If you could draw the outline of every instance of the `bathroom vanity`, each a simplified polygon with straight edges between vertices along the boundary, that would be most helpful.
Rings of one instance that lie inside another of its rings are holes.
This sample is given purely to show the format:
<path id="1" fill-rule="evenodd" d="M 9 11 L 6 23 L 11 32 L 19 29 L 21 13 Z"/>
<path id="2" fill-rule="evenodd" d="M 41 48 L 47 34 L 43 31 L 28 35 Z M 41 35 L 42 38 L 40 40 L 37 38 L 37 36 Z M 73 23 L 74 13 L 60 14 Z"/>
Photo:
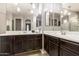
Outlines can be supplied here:
<path id="1" fill-rule="evenodd" d="M 44 48 L 45 46 L 45 49 L 50 56 L 79 56 L 79 40 L 76 40 L 79 38 L 73 38 L 77 36 L 72 35 L 74 36 L 70 35 L 72 36 L 62 35 L 61 36 L 56 34 L 48 35 L 50 34 L 45 34 L 44 38 L 45 37 L 44 41 L 45 40 L 44 46 L 45 44 Z M 72 37 L 72 38 L 71 39 L 71 37 Z"/>
<path id="2" fill-rule="evenodd" d="M 36 50 L 42 49 L 42 34 L 40 33 L 27 33 L 23 34 L 25 33 L 22 33 L 18 34 L 3 34 L 1 35 L 0 33 L 0 56 L 11 56 L 15 55 L 19 53 L 31 51 Z M 77 35 L 70 35 L 72 36 L 68 35 L 61 35 L 61 34 L 57 32 L 58 33 L 51 32 L 50 34 L 48 33 L 44 33 L 44 48 L 46 52 L 47 52 L 49 56 L 79 56 L 79 42 L 78 38 L 79 38 Z"/>
<path id="3" fill-rule="evenodd" d="M 4 35 L 0 36 L 0 56 L 5 56 L 9 55 L 10 57 L 10 55 L 14 55 L 18 53 L 30 51 L 32 50 L 36 50 L 41 49 L 42 43 L 41 34 L 21 34 L 17 35 Z"/>

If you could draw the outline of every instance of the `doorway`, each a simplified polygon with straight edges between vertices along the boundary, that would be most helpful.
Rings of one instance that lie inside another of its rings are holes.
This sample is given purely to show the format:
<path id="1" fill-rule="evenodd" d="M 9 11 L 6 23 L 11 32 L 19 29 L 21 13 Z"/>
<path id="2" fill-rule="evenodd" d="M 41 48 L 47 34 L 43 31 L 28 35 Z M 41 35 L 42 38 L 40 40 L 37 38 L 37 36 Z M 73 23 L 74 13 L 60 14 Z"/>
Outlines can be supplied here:
<path id="1" fill-rule="evenodd" d="M 25 31 L 31 31 L 31 24 L 30 23 L 26 23 L 25 26 Z"/>

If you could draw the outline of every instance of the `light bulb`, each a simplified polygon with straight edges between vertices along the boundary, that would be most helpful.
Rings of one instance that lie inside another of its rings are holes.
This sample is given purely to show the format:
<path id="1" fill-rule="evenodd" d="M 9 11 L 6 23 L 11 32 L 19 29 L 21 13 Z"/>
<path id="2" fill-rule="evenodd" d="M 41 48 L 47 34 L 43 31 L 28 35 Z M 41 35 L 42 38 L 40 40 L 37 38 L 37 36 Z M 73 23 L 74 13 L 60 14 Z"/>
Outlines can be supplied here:
<path id="1" fill-rule="evenodd" d="M 71 15 L 70 11 L 68 14 L 69 15 Z"/>
<path id="2" fill-rule="evenodd" d="M 61 11 L 61 15 L 63 12 L 64 11 Z"/>
<path id="3" fill-rule="evenodd" d="M 64 23 L 67 23 L 67 20 L 64 20 Z"/>
<path id="4" fill-rule="evenodd" d="M 53 12 L 51 8 L 50 12 Z"/>
<path id="5" fill-rule="evenodd" d="M 17 8 L 17 12 L 20 12 L 20 8 L 18 6 Z"/>
<path id="6" fill-rule="evenodd" d="M 33 10 L 31 10 L 32 15 L 33 14 Z"/>

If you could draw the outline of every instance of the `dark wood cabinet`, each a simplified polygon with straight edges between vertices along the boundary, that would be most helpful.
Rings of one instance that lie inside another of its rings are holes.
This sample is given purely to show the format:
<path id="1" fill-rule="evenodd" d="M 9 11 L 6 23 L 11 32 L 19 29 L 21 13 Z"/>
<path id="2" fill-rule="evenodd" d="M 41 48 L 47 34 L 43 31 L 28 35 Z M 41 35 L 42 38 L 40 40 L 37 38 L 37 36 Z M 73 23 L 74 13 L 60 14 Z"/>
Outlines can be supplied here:
<path id="1" fill-rule="evenodd" d="M 49 40 L 47 35 L 44 35 L 44 47 L 48 54 L 49 54 Z"/>
<path id="2" fill-rule="evenodd" d="M 25 36 L 24 34 L 23 43 L 23 49 L 24 51 L 28 51 L 33 50 L 33 40 L 32 36 L 29 35 Z"/>
<path id="3" fill-rule="evenodd" d="M 0 39 L 0 54 L 1 56 L 12 55 L 13 54 L 13 50 L 11 49 L 13 49 L 12 44 L 13 43 L 12 40 L 13 37 L 11 36 L 3 36 L 5 37 L 1 36 Z"/>
<path id="4" fill-rule="evenodd" d="M 60 56 L 77 56 L 79 55 L 70 50 L 64 48 L 60 48 Z"/>
<path id="5" fill-rule="evenodd" d="M 50 56 L 79 56 L 79 43 L 68 40 L 56 37 L 48 35 L 43 36 L 46 38 L 44 39 L 45 41 L 44 45 L 45 49 Z"/>
<path id="6" fill-rule="evenodd" d="M 23 36 L 17 35 L 15 36 L 14 37 L 14 45 L 13 43 L 14 47 L 13 45 L 14 49 L 14 53 L 18 53 L 23 52 L 22 43 L 24 42 L 22 42 L 23 40 Z"/>
<path id="7" fill-rule="evenodd" d="M 59 39 L 58 38 L 47 35 L 45 35 L 45 41 L 44 46 L 45 44 L 45 49 L 50 56 L 58 56 L 59 54 L 58 55 L 59 49 L 59 45 L 58 41 Z"/>
<path id="8" fill-rule="evenodd" d="M 14 43 L 14 49 L 15 53 L 18 53 L 30 51 L 32 50 L 41 49 L 42 44 L 41 46 L 42 40 L 41 39 L 41 35 L 19 35 L 21 36 L 17 35 L 19 36 L 15 36 Z"/>
<path id="9" fill-rule="evenodd" d="M 41 34 L 38 34 L 34 35 L 20 35 L 6 36 L 0 36 L 0 56 L 3 56 L 14 55 L 18 53 L 25 52 L 33 50 L 41 49 L 42 47 L 42 35 Z M 48 35 L 44 35 L 44 47 L 47 52 L 50 56 L 79 56 L 79 43 L 77 42 L 75 42 L 68 40 L 56 37 Z"/>
<path id="10" fill-rule="evenodd" d="M 61 44 L 60 49 L 60 55 L 63 56 L 78 56 L 79 54 L 79 43 L 71 41 L 65 39 L 61 39 L 60 42 L 60 46 Z"/>
<path id="11" fill-rule="evenodd" d="M 33 40 L 33 45 L 34 43 L 33 48 L 33 49 L 37 50 L 35 49 L 41 49 L 42 47 L 42 38 L 40 34 L 39 36 L 36 36 Z"/>
<path id="12" fill-rule="evenodd" d="M 18 53 L 25 52 L 38 49 L 41 49 L 42 44 L 42 40 L 41 37 L 42 39 L 41 34 L 36 34 L 38 35 L 20 35 L 6 36 L 0 36 L 0 56 L 5 56 L 3 55 L 7 56 L 10 55 L 14 55 Z"/>
<path id="13" fill-rule="evenodd" d="M 41 49 L 42 44 L 41 46 L 42 41 L 41 36 L 42 35 L 26 35 L 28 36 L 24 36 L 23 41 L 23 49 L 24 51 L 28 51 L 32 50 Z"/>
<path id="14" fill-rule="evenodd" d="M 49 40 L 49 55 L 52 56 L 58 56 L 58 45 L 54 44 L 53 43 L 53 42 Z"/>

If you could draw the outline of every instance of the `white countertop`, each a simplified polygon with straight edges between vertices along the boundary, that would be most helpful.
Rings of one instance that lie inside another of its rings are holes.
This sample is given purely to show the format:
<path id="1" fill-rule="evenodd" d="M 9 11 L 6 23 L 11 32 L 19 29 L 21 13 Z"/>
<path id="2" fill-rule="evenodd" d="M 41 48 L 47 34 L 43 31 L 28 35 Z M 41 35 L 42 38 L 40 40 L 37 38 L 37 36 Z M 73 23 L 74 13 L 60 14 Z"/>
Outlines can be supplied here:
<path id="1" fill-rule="evenodd" d="M 61 35 L 61 32 L 59 31 L 44 31 L 44 35 L 45 34 L 57 37 L 69 40 L 76 42 L 78 42 L 79 44 L 79 32 L 66 32 L 66 35 Z M 43 33 L 35 33 L 23 31 L 7 31 L 6 33 L 2 34 L 0 34 L 0 36 L 5 36 L 18 35 L 30 35 L 41 34 Z"/>
<path id="2" fill-rule="evenodd" d="M 55 32 L 51 31 L 51 32 L 48 31 L 43 32 L 48 35 L 49 35 L 61 38 L 66 39 L 71 41 L 78 42 L 79 44 L 79 32 L 67 32 L 66 35 L 61 35 L 60 31 L 53 31 Z"/>
<path id="3" fill-rule="evenodd" d="M 42 34 L 40 33 L 34 33 L 36 32 L 32 33 L 30 30 L 29 32 L 23 31 L 7 31 L 6 33 L 2 34 L 0 34 L 0 36 L 6 36 L 17 35 L 29 35 L 38 34 Z"/>

